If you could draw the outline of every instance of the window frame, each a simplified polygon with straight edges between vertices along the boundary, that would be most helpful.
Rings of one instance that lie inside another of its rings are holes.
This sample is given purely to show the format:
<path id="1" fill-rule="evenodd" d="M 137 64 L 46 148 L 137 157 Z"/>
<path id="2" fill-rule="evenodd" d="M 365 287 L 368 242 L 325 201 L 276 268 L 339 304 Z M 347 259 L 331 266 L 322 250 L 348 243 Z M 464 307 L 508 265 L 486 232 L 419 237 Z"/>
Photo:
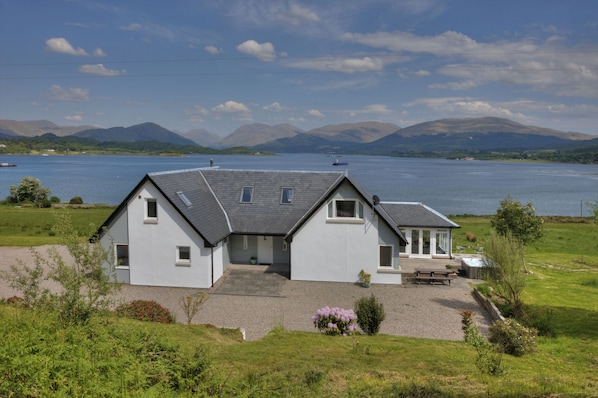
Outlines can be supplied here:
<path id="1" fill-rule="evenodd" d="M 130 267 L 129 254 L 129 245 L 124 243 L 115 243 L 114 246 L 114 260 L 115 264 L 114 264 L 117 269 L 129 269 Z M 120 258 L 124 258 L 123 257 L 119 257 L 119 248 L 124 248 L 122 247 L 126 248 L 126 254 L 127 254 L 126 258 L 127 260 L 125 265 L 125 263 L 121 263 L 119 262 Z"/>
<path id="2" fill-rule="evenodd" d="M 157 223 L 158 219 L 158 202 L 156 198 L 145 198 L 144 221 L 146 223 Z M 153 215 L 150 215 L 150 209 L 151 211 L 153 206 Z"/>
<path id="3" fill-rule="evenodd" d="M 294 189 L 293 187 L 282 187 L 281 190 L 280 204 L 288 205 L 292 205 L 293 203 Z M 285 194 L 286 191 L 286 196 Z"/>
<path id="4" fill-rule="evenodd" d="M 381 244 L 380 246 L 379 244 L 378 259 L 378 267 L 384 269 L 392 269 L 393 267 L 394 250 L 394 246 L 392 245 L 385 245 Z M 390 264 L 388 265 L 382 265 L 382 250 L 385 249 L 389 249 L 390 251 Z"/>
<path id="5" fill-rule="evenodd" d="M 357 199 L 333 199 L 328 203 L 327 208 L 327 219 L 330 221 L 357 221 L 361 222 L 365 221 L 364 217 L 365 211 L 363 203 Z M 339 212 L 337 204 L 341 202 L 353 202 L 352 216 L 345 216 L 339 215 Z"/>
<path id="6" fill-rule="evenodd" d="M 243 186 L 241 190 L 241 193 L 239 201 L 241 203 L 249 204 L 252 203 L 253 197 L 254 187 L 252 186 Z M 246 199 L 246 192 L 248 192 L 249 197 L 247 201 Z"/>
<path id="7" fill-rule="evenodd" d="M 177 246 L 176 247 L 176 265 L 179 266 L 190 266 L 191 264 L 191 246 L 179 245 Z M 186 249 L 186 252 L 187 256 L 183 257 L 180 255 L 184 252 L 180 249 Z"/>

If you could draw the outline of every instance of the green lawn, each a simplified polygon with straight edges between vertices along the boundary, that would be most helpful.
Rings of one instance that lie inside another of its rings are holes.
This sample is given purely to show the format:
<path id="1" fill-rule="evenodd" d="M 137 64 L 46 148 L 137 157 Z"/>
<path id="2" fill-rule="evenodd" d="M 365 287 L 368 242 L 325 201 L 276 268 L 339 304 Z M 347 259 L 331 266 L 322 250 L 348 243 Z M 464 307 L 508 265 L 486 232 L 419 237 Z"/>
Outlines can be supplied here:
<path id="1" fill-rule="evenodd" d="M 58 241 L 51 230 L 55 222 L 55 213 L 59 211 L 68 211 L 75 226 L 83 232 L 92 224 L 97 228 L 107 219 L 115 207 L 107 206 L 75 207 L 57 208 L 39 208 L 30 206 L 26 207 L 21 207 L 13 205 L 0 205 L 0 246 L 36 246 L 50 244 L 56 244 Z"/>
<path id="2" fill-rule="evenodd" d="M 523 299 L 532 311 L 545 314 L 557 335 L 553 338 L 540 337 L 537 351 L 522 357 L 503 356 L 506 373 L 499 376 L 483 375 L 475 365 L 476 354 L 473 348 L 463 342 L 439 341 L 383 335 L 372 336 L 334 337 L 313 333 L 284 331 L 277 327 L 261 341 L 241 342 L 238 336 L 205 326 L 167 325 L 108 319 L 104 323 L 121 331 L 122 340 L 126 330 L 142 331 L 143 336 L 158 336 L 178 346 L 179 352 L 192 352 L 197 346 L 204 347 L 211 360 L 209 376 L 213 395 L 250 397 L 275 396 L 331 396 L 354 397 L 403 396 L 429 397 L 444 396 L 476 396 L 507 397 L 517 396 L 586 397 L 598 396 L 598 225 L 567 220 L 567 222 L 546 221 L 545 237 L 527 250 L 527 260 L 531 272 Z M 53 243 L 48 233 L 53 211 L 45 209 L 16 209 L 0 206 L 0 244 L 27 240 L 29 245 Z M 452 217 L 462 228 L 454 232 L 455 245 L 465 246 L 468 252 L 483 246 L 490 233 L 489 217 Z M 98 225 L 111 213 L 111 208 L 71 209 L 73 221 L 82 226 L 91 221 Z M 155 389 L 141 393 L 128 392 L 128 396 L 191 396 L 190 393 L 173 393 Z M 7 313 L 8 307 L 0 306 L 0 320 L 7 322 L 19 318 Z M 119 374 L 140 374 L 139 369 L 121 369 Z M 476 235 L 476 242 L 467 242 L 467 232 Z M 74 361 L 82 370 L 84 362 Z"/>

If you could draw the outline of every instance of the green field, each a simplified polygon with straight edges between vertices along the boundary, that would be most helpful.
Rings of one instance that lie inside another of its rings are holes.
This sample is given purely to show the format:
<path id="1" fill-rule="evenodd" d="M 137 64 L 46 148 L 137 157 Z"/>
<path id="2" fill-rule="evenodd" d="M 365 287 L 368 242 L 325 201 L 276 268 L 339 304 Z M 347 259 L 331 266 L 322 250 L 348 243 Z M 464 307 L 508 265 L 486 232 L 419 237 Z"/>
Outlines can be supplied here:
<path id="1" fill-rule="evenodd" d="M 110 206 L 98 206 L 51 208 L 39 208 L 32 206 L 0 205 L 0 246 L 22 246 L 27 247 L 58 243 L 58 239 L 51 231 L 54 224 L 56 212 L 63 211 L 69 212 L 73 223 L 80 231 L 87 231 L 90 225 L 99 228 L 115 208 Z"/>
<path id="2" fill-rule="evenodd" d="M 46 360 L 39 373 L 40 390 L 53 391 L 44 371 L 60 368 L 59 376 L 76 384 L 73 395 L 88 396 L 112 385 L 114 396 L 194 396 L 192 392 L 158 380 L 156 384 L 140 383 L 139 379 L 160 369 L 155 347 L 142 355 L 138 340 L 154 342 L 159 338 L 163 353 L 171 349 L 184 356 L 201 346 L 210 362 L 201 389 L 206 395 L 257 397 L 276 396 L 405 397 L 476 396 L 507 397 L 598 397 L 598 225 L 585 220 L 563 219 L 545 222 L 545 237 L 527 250 L 527 260 L 531 272 L 523 299 L 531 312 L 547 314 L 557 337 L 540 337 L 537 351 L 520 357 L 504 355 L 505 373 L 496 377 L 484 374 L 475 366 L 476 351 L 464 342 L 439 341 L 383 335 L 371 336 L 336 337 L 304 332 L 290 332 L 276 327 L 261 341 L 242 342 L 237 334 L 207 326 L 167 325 L 132 321 L 109 317 L 94 325 L 93 333 L 85 329 L 84 337 L 64 332 L 52 332 L 42 339 L 34 334 L 49 321 L 24 314 L 15 315 L 15 309 L 0 305 L 0 325 L 14 325 L 14 334 L 0 335 L 0 376 L 3 362 L 17 354 L 22 356 L 20 366 L 34 369 L 39 358 Z M 48 233 L 52 212 L 46 209 L 17 209 L 0 206 L 0 245 L 12 245 L 25 241 L 30 245 L 54 243 Z M 454 243 L 471 253 L 483 246 L 490 233 L 489 217 L 452 217 L 462 228 L 454 232 Z M 71 209 L 74 223 L 83 227 L 91 221 L 98 225 L 112 212 L 109 208 Z M 466 241 L 467 232 L 476 236 L 476 242 Z M 134 354 L 124 349 L 124 345 L 135 347 Z M 133 358 L 142 358 L 137 366 Z M 65 347 L 72 340 L 78 344 Z"/>

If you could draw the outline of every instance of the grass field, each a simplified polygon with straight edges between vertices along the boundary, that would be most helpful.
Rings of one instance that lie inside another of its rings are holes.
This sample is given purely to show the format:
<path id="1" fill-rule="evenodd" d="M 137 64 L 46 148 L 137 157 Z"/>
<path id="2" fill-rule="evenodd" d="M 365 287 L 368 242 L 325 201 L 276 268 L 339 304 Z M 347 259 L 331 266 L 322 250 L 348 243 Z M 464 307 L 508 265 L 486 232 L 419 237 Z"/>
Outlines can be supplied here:
<path id="1" fill-rule="evenodd" d="M 0 246 L 22 246 L 26 247 L 50 244 L 56 244 L 58 240 L 51 231 L 55 221 L 55 213 L 59 211 L 68 211 L 75 226 L 82 231 L 87 231 L 91 223 L 98 229 L 112 212 L 115 207 L 105 206 L 77 207 L 55 208 L 38 208 L 33 206 L 23 207 L 11 205 L 0 205 Z"/>
<path id="2" fill-rule="evenodd" d="M 537 352 L 518 357 L 504 355 L 505 374 L 492 376 L 481 373 L 475 364 L 476 351 L 464 342 L 439 341 L 383 335 L 372 336 L 334 337 L 314 333 L 286 331 L 276 327 L 261 341 L 241 342 L 236 335 L 218 333 L 213 327 L 201 326 L 167 325 L 108 319 L 107 323 L 116 323 L 123 331 L 133 329 L 150 336 L 160 336 L 178 347 L 181 352 L 189 352 L 199 346 L 204 347 L 211 360 L 210 378 L 218 386 L 213 395 L 254 397 L 273 396 L 331 396 L 354 397 L 403 396 L 428 397 L 446 396 L 537 397 L 598 397 L 598 226 L 585 220 L 570 219 L 545 221 L 545 238 L 527 249 L 527 260 L 531 272 L 523 299 L 531 311 L 545 314 L 556 334 L 554 338 L 540 337 Z M 48 233 L 52 218 L 50 209 L 14 209 L 0 206 L 0 245 L 12 245 L 26 241 L 31 245 L 54 243 Z M 483 246 L 491 231 L 488 217 L 452 217 L 462 228 L 454 232 L 454 244 L 462 246 L 470 253 Z M 71 209 L 74 222 L 82 226 L 91 221 L 98 225 L 111 213 L 111 208 Z M 128 396 L 189 396 L 153 391 Z M 0 306 L 0 319 L 14 319 L 6 314 L 7 308 Z M 476 236 L 476 242 L 466 241 L 467 232 Z"/>

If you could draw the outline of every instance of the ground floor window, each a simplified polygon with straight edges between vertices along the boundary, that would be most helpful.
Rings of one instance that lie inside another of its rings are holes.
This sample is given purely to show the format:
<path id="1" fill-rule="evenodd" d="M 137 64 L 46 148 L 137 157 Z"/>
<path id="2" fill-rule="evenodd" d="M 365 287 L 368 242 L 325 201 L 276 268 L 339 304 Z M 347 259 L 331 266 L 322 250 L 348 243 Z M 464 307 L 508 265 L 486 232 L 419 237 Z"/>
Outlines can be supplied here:
<path id="1" fill-rule="evenodd" d="M 449 232 L 446 230 L 438 230 L 436 233 L 436 246 L 437 244 L 436 253 L 439 254 L 449 254 L 450 252 L 450 245 Z"/>
<path id="2" fill-rule="evenodd" d="M 191 261 L 191 257 L 190 248 L 189 246 L 177 246 L 177 257 L 176 261 L 177 265 L 189 265 Z"/>
<path id="3" fill-rule="evenodd" d="M 380 246 L 379 249 L 379 266 L 382 267 L 392 267 L 393 247 L 391 246 Z"/>
<path id="4" fill-rule="evenodd" d="M 116 244 L 116 266 L 127 267 L 129 266 L 129 249 L 127 244 Z"/>

